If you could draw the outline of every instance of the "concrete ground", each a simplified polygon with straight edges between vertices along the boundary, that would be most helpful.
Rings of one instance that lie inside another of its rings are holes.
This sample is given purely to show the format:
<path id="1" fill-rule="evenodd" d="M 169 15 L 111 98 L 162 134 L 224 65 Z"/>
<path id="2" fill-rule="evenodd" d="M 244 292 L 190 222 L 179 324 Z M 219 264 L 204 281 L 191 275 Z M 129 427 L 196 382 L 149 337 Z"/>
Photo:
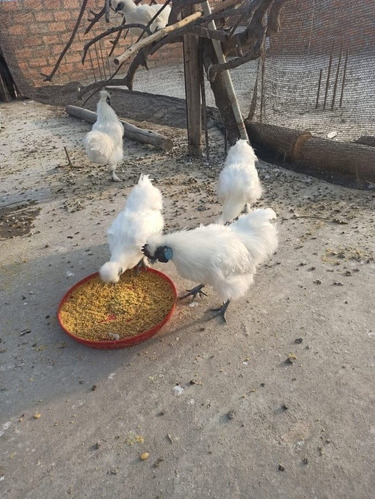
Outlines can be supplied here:
<path id="1" fill-rule="evenodd" d="M 247 296 L 230 304 L 225 325 L 205 311 L 219 303 L 212 288 L 207 298 L 180 302 L 170 322 L 153 339 L 132 348 L 114 351 L 93 350 L 75 342 L 60 329 L 56 316 L 57 307 L 65 292 L 81 278 L 96 271 L 108 256 L 105 231 L 122 207 L 127 194 L 142 172 L 151 174 L 164 195 L 167 230 L 211 222 L 220 211 L 214 189 L 224 159 L 222 138 L 211 130 L 211 161 L 188 160 L 184 132 L 154 127 L 174 139 L 175 147 L 170 154 L 125 140 L 126 158 L 118 174 L 124 181 L 112 184 L 106 169 L 88 163 L 81 142 L 90 126 L 65 115 L 62 109 L 25 100 L 0 106 L 1 214 L 0 412 L 0 496 L 9 498 L 372 498 L 375 490 L 374 461 L 375 428 L 374 353 L 375 341 L 374 294 L 374 191 L 353 191 L 261 162 L 259 169 L 265 192 L 257 206 L 274 208 L 278 216 L 279 251 L 260 269 Z M 171 277 L 180 291 L 192 285 L 178 277 L 173 264 L 156 266 Z M 67 168 L 63 146 L 69 151 L 74 168 Z M 139 460 L 143 452 L 150 453 L 146 461 Z"/>

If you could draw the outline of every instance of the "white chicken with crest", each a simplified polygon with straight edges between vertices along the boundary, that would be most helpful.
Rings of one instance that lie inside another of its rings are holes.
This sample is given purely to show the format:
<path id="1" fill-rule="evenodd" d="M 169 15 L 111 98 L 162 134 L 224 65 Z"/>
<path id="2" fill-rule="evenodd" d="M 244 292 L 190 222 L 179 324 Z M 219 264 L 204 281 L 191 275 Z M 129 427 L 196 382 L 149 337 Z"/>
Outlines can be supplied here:
<path id="1" fill-rule="evenodd" d="M 185 230 L 163 235 L 156 235 L 148 238 L 142 252 L 152 261 L 167 262 L 171 260 L 182 277 L 201 284 L 192 289 L 183 297 L 201 295 L 204 285 L 211 285 L 223 302 L 222 306 L 214 310 L 226 321 L 225 314 L 231 300 L 237 299 L 246 293 L 253 281 L 257 266 L 276 251 L 278 243 L 276 225 L 270 221 L 277 218 L 272 208 L 255 210 L 248 214 L 240 216 L 238 220 L 227 226 L 216 224 L 212 224 L 191 230 Z"/>
<path id="2" fill-rule="evenodd" d="M 152 185 L 148 175 L 141 175 L 137 185 L 132 190 L 129 194 L 123 211 L 119 213 L 111 225 L 107 232 L 108 244 L 111 255 L 110 260 L 100 268 L 99 273 L 102 280 L 106 283 L 116 283 L 119 281 L 121 274 L 127 270 L 143 264 L 144 255 L 142 252 L 142 247 L 150 237 L 159 235 L 163 229 L 164 223 L 162 212 L 162 195 L 159 189 Z"/>
<path id="3" fill-rule="evenodd" d="M 248 213 L 251 205 L 255 203 L 262 195 L 262 188 L 255 165 L 257 158 L 253 149 L 246 140 L 239 139 L 237 143 L 230 148 L 225 162 L 224 167 L 219 176 L 217 187 L 218 200 L 223 204 L 222 213 L 217 222 L 221 225 L 231 221 L 239 216 L 245 206 Z"/>
<path id="4" fill-rule="evenodd" d="M 93 125 L 92 129 L 86 136 L 84 140 L 84 145 L 88 158 L 95 163 L 103 165 L 107 165 L 112 173 L 112 181 L 120 181 L 119 177 L 116 175 L 115 171 L 118 165 L 123 159 L 123 142 L 124 128 L 117 116 L 115 112 L 110 105 L 110 94 L 103 89 L 100 93 L 100 98 L 97 107 L 97 120 Z"/>
<path id="5" fill-rule="evenodd" d="M 159 30 L 167 25 L 171 9 L 169 5 L 165 6 L 161 11 L 163 5 L 159 4 L 149 5 L 145 4 L 141 5 L 136 5 L 133 0 L 111 0 L 112 7 L 115 11 L 124 15 L 127 24 L 139 24 L 145 26 L 157 15 L 149 27 L 152 34 L 153 33 L 158 30 Z M 143 30 L 139 28 L 131 28 L 133 33 L 137 35 L 142 34 Z"/>

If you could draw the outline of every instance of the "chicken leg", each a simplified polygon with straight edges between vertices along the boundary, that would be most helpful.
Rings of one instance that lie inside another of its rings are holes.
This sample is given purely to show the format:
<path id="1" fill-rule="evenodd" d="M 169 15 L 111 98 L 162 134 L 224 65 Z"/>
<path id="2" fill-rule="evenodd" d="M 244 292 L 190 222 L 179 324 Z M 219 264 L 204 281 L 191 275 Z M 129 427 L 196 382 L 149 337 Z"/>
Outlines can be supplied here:
<path id="1" fill-rule="evenodd" d="M 143 257 L 138 263 L 135 267 L 135 274 L 137 275 L 139 274 L 141 270 L 147 270 L 149 267 L 146 262 L 145 259 L 145 257 Z"/>
<path id="2" fill-rule="evenodd" d="M 183 299 L 189 297 L 189 296 L 193 296 L 193 300 L 195 299 L 198 294 L 201 299 L 203 295 L 206 296 L 208 295 L 206 293 L 202 291 L 202 289 L 205 285 L 204 284 L 200 284 L 193 288 L 185 291 L 189 292 L 188 293 L 180 297 L 179 298 L 179 299 Z"/>
<path id="3" fill-rule="evenodd" d="M 110 171 L 111 169 L 112 176 L 112 180 L 116 182 L 119 182 L 120 180 L 120 178 L 116 175 L 115 170 L 117 166 L 118 165 L 109 165 Z"/>
<path id="4" fill-rule="evenodd" d="M 218 316 L 220 315 L 225 323 L 226 323 L 226 319 L 225 315 L 230 302 L 230 299 L 229 299 L 225 302 L 224 302 L 222 306 L 218 308 L 210 309 L 212 311 L 218 313 L 213 316 L 213 317 Z"/>

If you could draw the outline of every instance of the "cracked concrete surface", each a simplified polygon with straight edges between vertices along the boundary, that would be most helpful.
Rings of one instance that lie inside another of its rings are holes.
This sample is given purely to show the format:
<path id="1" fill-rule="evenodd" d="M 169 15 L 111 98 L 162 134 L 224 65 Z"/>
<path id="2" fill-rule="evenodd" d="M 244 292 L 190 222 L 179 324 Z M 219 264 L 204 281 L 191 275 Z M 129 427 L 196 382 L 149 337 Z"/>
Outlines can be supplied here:
<path id="1" fill-rule="evenodd" d="M 258 272 L 248 295 L 230 305 L 226 326 L 205 311 L 219 302 L 211 288 L 207 298 L 180 302 L 170 322 L 153 339 L 132 348 L 114 351 L 97 351 L 74 342 L 59 327 L 55 313 L 62 296 L 75 282 L 98 269 L 108 256 L 105 231 L 124 204 L 125 197 L 141 173 L 150 173 L 164 195 L 167 230 L 211 222 L 220 211 L 214 189 L 224 158 L 221 135 L 211 131 L 211 162 L 186 157 L 186 137 L 181 130 L 154 128 L 172 137 L 176 147 L 168 154 L 125 139 L 126 158 L 119 172 L 121 184 L 111 183 L 107 169 L 89 164 L 81 143 L 90 126 L 65 115 L 63 109 L 24 100 L 0 106 L 1 208 L 7 207 L 15 225 L 29 224 L 24 233 L 0 240 L 1 254 L 0 378 L 1 400 L 0 443 L 0 490 L 2 498 L 302 498 L 320 497 L 371 498 L 375 487 L 373 464 L 375 436 L 374 352 L 375 342 L 374 305 L 374 191 L 354 191 L 260 162 L 259 171 L 265 194 L 256 206 L 270 206 L 278 213 L 279 250 Z M 172 263 L 156 267 L 170 276 L 180 291 L 192 285 L 178 277 Z M 19 204 L 41 209 L 25 223 L 18 211 Z M 68 149 L 74 168 L 67 168 L 63 145 Z M 140 460 L 141 453 L 149 453 L 148 460 Z"/>

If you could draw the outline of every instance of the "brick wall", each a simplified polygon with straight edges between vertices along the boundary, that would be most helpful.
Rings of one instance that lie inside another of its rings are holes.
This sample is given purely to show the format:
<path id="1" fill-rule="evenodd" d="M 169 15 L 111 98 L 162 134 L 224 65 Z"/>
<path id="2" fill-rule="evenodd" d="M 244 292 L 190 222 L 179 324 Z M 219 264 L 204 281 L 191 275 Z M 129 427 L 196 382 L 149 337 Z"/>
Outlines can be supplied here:
<path id="1" fill-rule="evenodd" d="M 78 16 L 82 1 L 78 0 L 0 0 L 0 47 L 16 82 L 21 91 L 33 86 L 39 87 L 50 83 L 44 83 L 41 73 L 49 74 L 70 36 Z M 90 50 L 91 57 L 87 57 L 84 67 L 81 62 L 83 46 L 90 39 L 108 28 L 119 25 L 121 21 L 121 16 L 111 12 L 111 21 L 108 25 L 103 18 L 94 29 L 87 35 L 83 34 L 88 24 L 88 9 L 99 11 L 103 5 L 103 0 L 90 0 L 73 43 L 63 59 L 59 68 L 53 79 L 52 84 L 62 84 L 78 80 L 82 82 L 92 81 L 94 77 L 99 78 L 107 77 L 115 68 L 111 62 L 106 63 L 103 69 L 101 54 L 106 55 L 112 46 L 109 41 L 114 39 L 115 35 L 108 36 L 98 47 Z M 161 64 L 172 64 L 181 60 L 181 44 L 174 44 L 162 50 L 150 59 L 150 65 Z M 127 46 L 123 39 L 117 48 L 114 55 L 120 54 Z M 132 40 L 127 36 L 127 44 Z M 122 74 L 127 71 L 125 65 Z"/>

